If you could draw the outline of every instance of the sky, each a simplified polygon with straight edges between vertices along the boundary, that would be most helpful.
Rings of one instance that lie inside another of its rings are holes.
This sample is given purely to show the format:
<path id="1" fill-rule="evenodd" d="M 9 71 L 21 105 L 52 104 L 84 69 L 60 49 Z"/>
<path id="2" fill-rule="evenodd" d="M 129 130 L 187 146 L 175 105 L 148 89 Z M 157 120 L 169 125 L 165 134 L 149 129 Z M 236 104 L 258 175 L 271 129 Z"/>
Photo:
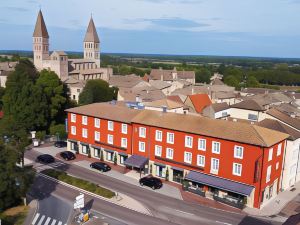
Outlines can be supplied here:
<path id="1" fill-rule="evenodd" d="M 41 7 L 50 37 L 50 50 L 82 51 L 83 43 L 82 43 L 89 20 L 92 14 L 100 39 L 101 45 L 101 52 L 114 53 L 137 53 L 156 54 L 201 55 L 248 56 L 300 58 L 300 0 L 83 0 L 0 0 L 0 50 L 32 50 L 32 35 L 38 11 Z"/>

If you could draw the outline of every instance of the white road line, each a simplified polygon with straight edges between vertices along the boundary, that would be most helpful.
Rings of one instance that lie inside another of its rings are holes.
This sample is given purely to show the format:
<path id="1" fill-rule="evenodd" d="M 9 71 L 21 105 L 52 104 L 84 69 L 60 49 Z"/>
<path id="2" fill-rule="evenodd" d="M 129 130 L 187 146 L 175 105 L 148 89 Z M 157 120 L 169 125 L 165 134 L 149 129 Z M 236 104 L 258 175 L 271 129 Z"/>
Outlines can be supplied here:
<path id="1" fill-rule="evenodd" d="M 32 220 L 32 225 L 36 225 L 35 224 L 40 214 L 38 212 L 35 216 L 33 222 Z"/>
<path id="2" fill-rule="evenodd" d="M 181 213 L 187 214 L 190 215 L 194 215 L 194 214 L 186 212 L 179 210 L 174 209 L 177 211 Z"/>
<path id="3" fill-rule="evenodd" d="M 45 217 L 45 215 L 43 215 L 39 221 L 38 225 L 42 225 L 43 221 Z"/>
<path id="4" fill-rule="evenodd" d="M 58 225 L 62 225 L 62 223 L 63 222 L 59 221 Z"/>
<path id="5" fill-rule="evenodd" d="M 48 225 L 51 219 L 52 218 L 48 217 L 44 225 Z"/>
<path id="6" fill-rule="evenodd" d="M 215 222 L 218 223 L 226 225 L 233 225 L 230 223 L 222 222 L 218 221 Z"/>
<path id="7" fill-rule="evenodd" d="M 54 218 L 51 224 L 51 225 L 55 225 L 56 221 Z"/>

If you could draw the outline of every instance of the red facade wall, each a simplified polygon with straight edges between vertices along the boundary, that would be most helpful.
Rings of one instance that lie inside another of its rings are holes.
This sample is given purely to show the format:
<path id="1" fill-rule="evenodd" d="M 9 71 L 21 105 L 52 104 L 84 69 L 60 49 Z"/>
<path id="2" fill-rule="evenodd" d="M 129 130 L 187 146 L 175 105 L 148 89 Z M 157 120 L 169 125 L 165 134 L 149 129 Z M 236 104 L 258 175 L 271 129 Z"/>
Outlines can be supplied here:
<path id="1" fill-rule="evenodd" d="M 74 123 L 71 122 L 71 113 L 68 113 L 68 138 L 94 145 L 101 147 L 119 152 L 123 152 L 131 155 L 131 140 L 132 126 L 129 124 L 127 124 L 127 134 L 123 134 L 121 131 L 122 127 L 122 123 L 120 122 L 114 121 L 114 131 L 108 131 L 108 120 L 103 119 L 99 118 L 100 120 L 100 128 L 96 128 L 94 122 L 94 117 L 88 117 L 87 125 L 82 125 L 82 115 L 76 114 L 76 122 Z M 121 138 L 127 138 L 127 147 L 126 151 L 121 149 Z M 110 134 L 114 136 L 114 142 L 113 146 L 107 144 L 107 135 Z M 100 143 L 96 143 L 94 136 L 95 130 L 100 132 Z M 86 138 L 82 137 L 82 128 L 86 128 L 88 131 L 88 137 Z M 76 126 L 76 135 L 71 135 L 71 126 Z"/>
<path id="2" fill-rule="evenodd" d="M 210 174 L 211 162 L 211 158 L 215 158 L 219 159 L 219 171 L 217 176 L 238 182 L 251 185 L 255 187 L 254 207 L 260 208 L 261 195 L 264 189 L 278 178 L 278 186 L 280 182 L 285 141 L 282 142 L 281 156 L 277 156 L 277 147 L 279 143 L 273 146 L 273 158 L 269 163 L 268 158 L 268 152 L 269 148 L 264 148 L 257 146 L 209 137 L 192 134 L 187 134 L 183 132 L 159 128 L 138 124 L 127 124 L 127 134 L 122 134 L 121 129 L 122 123 L 114 120 L 114 131 L 108 131 L 108 121 L 100 118 L 100 128 L 94 128 L 94 117 L 88 117 L 88 121 L 87 125 L 82 125 L 82 116 L 77 114 L 76 119 L 76 123 L 71 123 L 71 113 L 68 113 L 68 129 L 69 133 L 68 138 L 120 152 L 125 152 L 128 154 L 135 154 L 147 157 L 152 161 L 158 162 L 176 167 L 180 167 L 189 170 L 193 170 L 205 173 Z M 108 146 L 104 144 L 96 143 L 94 139 L 94 131 L 100 131 L 101 142 L 107 143 L 107 135 L 111 133 L 114 137 L 114 146 Z M 234 146 L 236 145 L 244 147 L 243 155 L 243 159 L 234 158 Z M 233 163 L 237 163 L 242 164 L 242 176 L 233 175 Z M 212 153 L 212 141 L 221 142 L 221 147 L 220 154 L 216 154 Z M 206 151 L 198 150 L 198 138 L 206 139 Z M 184 151 L 192 152 L 192 164 L 184 163 Z M 205 167 L 201 167 L 197 166 L 197 154 L 205 156 Z M 193 137 L 193 147 L 189 148 L 185 147 L 185 135 Z M 174 151 L 173 160 L 166 159 L 166 147 L 172 148 Z M 155 157 L 155 145 L 162 145 L 162 154 L 161 158 Z M 272 164 L 272 170 L 270 182 L 266 183 L 267 166 Z M 122 137 L 127 138 L 127 151 L 120 150 Z M 167 132 L 174 133 L 174 144 L 167 143 Z M 146 127 L 146 138 L 139 137 L 139 127 Z M 156 130 L 162 131 L 162 141 L 156 141 L 155 136 Z M 145 152 L 139 152 L 139 141 L 145 142 Z M 82 128 L 88 129 L 88 138 L 82 138 Z M 76 135 L 71 135 L 71 126 L 76 125 Z M 255 181 L 255 172 L 258 168 L 258 179 Z M 279 169 L 276 171 L 276 163 L 279 162 Z M 260 166 L 256 167 L 257 163 Z"/>

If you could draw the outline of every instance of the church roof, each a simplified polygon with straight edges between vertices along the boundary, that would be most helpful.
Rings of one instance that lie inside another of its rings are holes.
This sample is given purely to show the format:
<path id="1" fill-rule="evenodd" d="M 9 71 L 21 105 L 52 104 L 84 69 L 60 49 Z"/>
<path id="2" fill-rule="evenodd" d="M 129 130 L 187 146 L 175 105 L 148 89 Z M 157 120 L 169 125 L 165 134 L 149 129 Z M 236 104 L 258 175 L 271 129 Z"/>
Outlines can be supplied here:
<path id="1" fill-rule="evenodd" d="M 33 37 L 38 37 L 49 38 L 48 32 L 45 24 L 43 16 L 41 10 L 39 10 L 39 11 L 35 27 L 33 35 Z"/>
<path id="2" fill-rule="evenodd" d="M 95 26 L 93 19 L 94 18 L 91 18 L 88 26 L 86 34 L 84 40 L 84 42 L 93 42 L 100 43 L 99 39 Z"/>

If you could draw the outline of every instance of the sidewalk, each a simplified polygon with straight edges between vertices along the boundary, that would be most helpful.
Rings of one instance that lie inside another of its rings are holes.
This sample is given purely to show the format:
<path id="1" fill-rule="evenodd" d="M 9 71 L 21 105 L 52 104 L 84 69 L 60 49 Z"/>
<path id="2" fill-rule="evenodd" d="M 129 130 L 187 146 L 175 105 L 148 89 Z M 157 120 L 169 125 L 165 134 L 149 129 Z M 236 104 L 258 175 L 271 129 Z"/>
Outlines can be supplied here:
<path id="1" fill-rule="evenodd" d="M 252 215 L 256 216 L 269 217 L 273 217 L 279 214 L 280 217 L 280 213 L 286 205 L 300 194 L 300 182 L 297 182 L 295 186 L 283 192 L 281 192 L 269 202 L 260 209 L 250 208 L 245 208 L 244 211 L 249 214 Z"/>
<path id="2" fill-rule="evenodd" d="M 182 185 L 167 181 L 163 180 L 163 187 L 160 189 L 154 190 L 155 192 L 174 198 L 186 201 L 191 203 L 200 204 L 208 207 L 215 208 L 220 210 L 233 212 L 238 213 L 246 213 L 241 210 L 227 205 L 204 197 L 202 197 L 192 193 L 183 191 L 181 186 Z M 88 157 L 83 155 L 76 155 L 76 159 L 66 163 L 71 163 L 76 165 L 102 174 L 122 181 L 128 183 L 144 188 L 148 190 L 153 191 L 153 190 L 147 187 L 141 186 L 139 184 L 137 176 L 132 176 L 123 173 L 126 171 L 124 167 L 117 165 L 112 164 L 114 163 L 104 162 L 111 166 L 112 170 L 104 173 L 94 170 L 90 168 L 90 163 L 93 162 L 98 161 L 97 159 Z M 43 147 L 36 148 L 32 149 L 41 153 L 48 154 L 60 159 L 59 153 L 66 150 L 66 148 L 56 148 L 53 146 L 49 146 Z"/>
<path id="3" fill-rule="evenodd" d="M 38 202 L 36 200 L 32 200 L 29 204 L 28 206 L 30 207 L 29 211 L 23 224 L 24 225 L 31 225 L 31 223 L 36 212 L 38 207 Z"/>

